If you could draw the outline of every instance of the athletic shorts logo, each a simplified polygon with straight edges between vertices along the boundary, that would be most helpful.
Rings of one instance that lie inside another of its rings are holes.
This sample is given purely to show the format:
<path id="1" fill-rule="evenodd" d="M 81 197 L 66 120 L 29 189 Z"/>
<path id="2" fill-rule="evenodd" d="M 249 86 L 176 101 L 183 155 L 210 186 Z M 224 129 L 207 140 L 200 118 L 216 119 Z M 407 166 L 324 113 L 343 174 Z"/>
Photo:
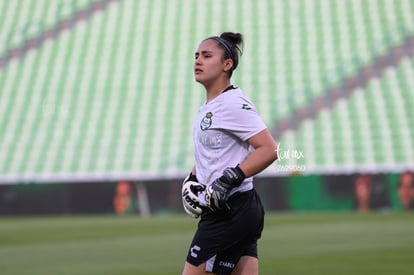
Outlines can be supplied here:
<path id="1" fill-rule="evenodd" d="M 233 269 L 235 266 L 235 264 L 233 263 L 221 261 L 219 262 L 219 266 L 221 266 Z"/>
<path id="2" fill-rule="evenodd" d="M 190 254 L 193 258 L 197 258 L 198 256 L 198 254 L 196 252 L 200 251 L 201 249 L 199 246 L 195 245 L 193 247 L 192 246 L 190 250 Z"/>
<path id="3" fill-rule="evenodd" d="M 213 114 L 211 112 L 207 112 L 205 116 L 205 117 L 201 120 L 200 125 L 201 130 L 205 131 L 206 130 L 210 128 L 212 124 L 212 118 Z"/>

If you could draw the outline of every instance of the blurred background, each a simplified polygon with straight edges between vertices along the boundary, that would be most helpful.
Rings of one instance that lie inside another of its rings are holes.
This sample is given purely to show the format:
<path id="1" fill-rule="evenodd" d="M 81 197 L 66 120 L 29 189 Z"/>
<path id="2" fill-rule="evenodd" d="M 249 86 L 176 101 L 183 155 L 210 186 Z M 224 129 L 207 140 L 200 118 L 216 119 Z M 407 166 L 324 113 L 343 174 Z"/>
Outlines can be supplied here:
<path id="1" fill-rule="evenodd" d="M 194 81 L 192 68 L 195 48 L 202 39 L 226 31 L 241 32 L 245 37 L 244 54 L 231 81 L 250 97 L 278 143 L 279 159 L 255 178 L 255 185 L 267 210 L 300 212 L 317 211 L 404 211 L 413 207 L 414 189 L 414 0 L 337 0 L 241 1 L 145 0 L 20 0 L 16 1 L 0 1 L 0 215 L 78 214 L 161 215 L 183 213 L 180 194 L 181 182 L 194 164 L 192 134 L 193 120 L 205 96 L 203 87 Z"/>

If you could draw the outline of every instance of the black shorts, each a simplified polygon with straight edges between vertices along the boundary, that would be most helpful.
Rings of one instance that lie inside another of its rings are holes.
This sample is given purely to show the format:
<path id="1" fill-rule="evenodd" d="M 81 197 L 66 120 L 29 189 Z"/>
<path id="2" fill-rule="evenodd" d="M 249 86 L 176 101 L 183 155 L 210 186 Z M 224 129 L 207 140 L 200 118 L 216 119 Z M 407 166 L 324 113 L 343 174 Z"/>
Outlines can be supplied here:
<path id="1" fill-rule="evenodd" d="M 257 240 L 261 237 L 264 221 L 264 210 L 259 197 L 254 189 L 232 195 L 228 200 L 231 210 L 223 214 L 217 214 L 209 210 L 204 211 L 199 222 L 197 231 L 196 231 L 187 256 L 187 262 L 196 266 L 206 262 L 206 271 L 222 274 L 230 274 L 238 262 L 241 256 L 250 256 L 257 257 Z"/>

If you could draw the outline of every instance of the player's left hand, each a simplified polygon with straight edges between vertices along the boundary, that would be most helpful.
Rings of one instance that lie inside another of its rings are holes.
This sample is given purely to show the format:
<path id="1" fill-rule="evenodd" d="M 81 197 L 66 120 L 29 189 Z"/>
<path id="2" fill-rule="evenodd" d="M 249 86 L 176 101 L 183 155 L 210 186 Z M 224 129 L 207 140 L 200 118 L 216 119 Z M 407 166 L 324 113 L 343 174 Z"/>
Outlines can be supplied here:
<path id="1" fill-rule="evenodd" d="M 205 205 L 215 212 L 225 212 L 230 210 L 230 206 L 228 204 L 228 196 L 230 192 L 233 188 L 238 186 L 242 183 L 245 178 L 243 171 L 237 166 L 233 168 L 227 168 L 223 171 L 223 175 L 215 180 L 213 182 L 210 186 L 208 186 L 204 193 Z"/>

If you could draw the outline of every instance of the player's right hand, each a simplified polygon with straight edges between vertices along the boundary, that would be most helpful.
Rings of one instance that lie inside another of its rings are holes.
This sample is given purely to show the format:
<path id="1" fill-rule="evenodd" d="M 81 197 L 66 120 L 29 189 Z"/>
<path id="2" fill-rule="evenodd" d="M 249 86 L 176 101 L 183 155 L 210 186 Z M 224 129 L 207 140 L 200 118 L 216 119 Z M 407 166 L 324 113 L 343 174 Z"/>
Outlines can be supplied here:
<path id="1" fill-rule="evenodd" d="M 202 214 L 203 210 L 199 202 L 199 194 L 205 190 L 205 186 L 197 181 L 196 177 L 190 173 L 190 175 L 184 180 L 182 188 L 182 201 L 185 212 L 194 218 L 198 218 Z"/>

